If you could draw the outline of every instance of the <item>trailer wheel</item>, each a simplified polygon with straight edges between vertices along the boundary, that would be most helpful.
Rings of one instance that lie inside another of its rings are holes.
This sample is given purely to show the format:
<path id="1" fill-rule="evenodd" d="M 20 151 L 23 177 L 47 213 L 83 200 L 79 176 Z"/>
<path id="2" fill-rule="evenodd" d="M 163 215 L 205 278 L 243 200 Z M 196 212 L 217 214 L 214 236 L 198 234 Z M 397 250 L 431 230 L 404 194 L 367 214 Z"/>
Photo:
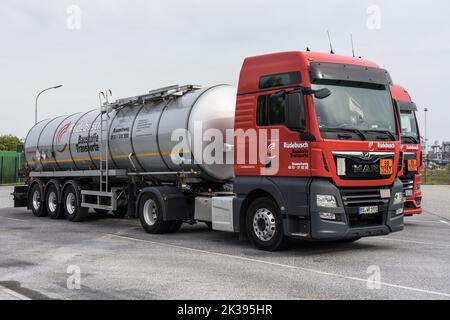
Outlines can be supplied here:
<path id="1" fill-rule="evenodd" d="M 67 187 L 67 188 L 64 194 L 63 203 L 65 215 L 68 220 L 72 222 L 80 222 L 84 220 L 88 214 L 88 208 L 82 208 L 79 204 L 79 195 L 75 188 L 71 185 Z"/>
<path id="2" fill-rule="evenodd" d="M 251 241 L 258 249 L 268 251 L 277 251 L 281 250 L 286 246 L 288 239 L 284 234 L 283 222 L 280 211 L 276 203 L 271 198 L 261 198 L 255 200 L 250 206 L 246 218 L 246 224 L 248 236 Z"/>
<path id="3" fill-rule="evenodd" d="M 33 185 L 33 186 L 30 193 L 30 207 L 32 210 L 33 215 L 37 217 L 44 217 L 48 215 L 44 201 L 44 196 L 41 187 L 38 183 L 37 183 Z"/>
<path id="4" fill-rule="evenodd" d="M 61 219 L 65 218 L 65 215 L 61 204 L 58 195 L 59 194 L 56 185 L 52 185 L 48 188 L 46 196 L 46 207 L 48 214 L 51 219 Z"/>
<path id="5" fill-rule="evenodd" d="M 140 201 L 139 206 L 139 218 L 142 226 L 147 233 L 156 234 L 161 234 L 168 233 L 173 222 L 167 222 L 163 221 L 162 216 L 161 205 L 159 201 L 153 194 L 148 193 L 143 195 Z"/>

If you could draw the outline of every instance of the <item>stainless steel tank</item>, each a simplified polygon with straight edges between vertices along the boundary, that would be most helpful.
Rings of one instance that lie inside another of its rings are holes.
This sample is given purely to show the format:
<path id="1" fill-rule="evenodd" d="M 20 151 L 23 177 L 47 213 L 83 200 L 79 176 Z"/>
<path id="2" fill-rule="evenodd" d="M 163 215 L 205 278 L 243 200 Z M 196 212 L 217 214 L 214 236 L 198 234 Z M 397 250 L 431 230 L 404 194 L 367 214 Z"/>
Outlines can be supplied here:
<path id="1" fill-rule="evenodd" d="M 178 129 L 186 129 L 192 139 L 198 139 L 199 131 L 194 130 L 195 123 L 202 125 L 202 136 L 208 129 L 219 130 L 226 138 L 226 129 L 233 129 L 237 89 L 227 85 L 221 85 L 208 88 L 192 90 L 179 97 L 118 108 L 109 113 L 109 165 L 111 169 L 125 169 L 131 172 L 173 172 L 194 170 L 201 172 L 201 178 L 213 181 L 226 181 L 232 179 L 234 174 L 233 165 L 217 163 L 213 164 L 197 163 L 194 155 L 199 153 L 198 146 L 190 141 L 190 150 L 182 150 L 182 152 L 174 152 L 174 148 L 180 141 L 172 141 L 172 133 Z M 87 112 L 66 116 L 40 122 L 30 130 L 25 142 L 26 159 L 32 171 L 97 170 L 99 166 L 101 141 L 101 119 L 99 109 Z M 212 142 L 202 140 L 202 149 Z M 234 141 L 223 141 L 232 145 Z"/>

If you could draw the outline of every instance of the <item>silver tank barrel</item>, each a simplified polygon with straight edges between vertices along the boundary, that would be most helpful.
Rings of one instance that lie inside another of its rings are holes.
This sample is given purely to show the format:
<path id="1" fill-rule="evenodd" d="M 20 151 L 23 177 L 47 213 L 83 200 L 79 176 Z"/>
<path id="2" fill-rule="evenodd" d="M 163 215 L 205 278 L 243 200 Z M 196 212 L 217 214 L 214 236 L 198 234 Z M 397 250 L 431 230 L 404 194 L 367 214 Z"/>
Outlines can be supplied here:
<path id="1" fill-rule="evenodd" d="M 172 141 L 172 133 L 178 129 L 183 129 L 190 133 L 190 138 L 197 141 L 199 133 L 198 127 L 201 123 L 202 144 L 200 153 L 212 141 L 204 141 L 203 135 L 208 129 L 219 130 L 225 138 L 227 130 L 233 129 L 237 89 L 227 85 L 219 85 L 203 89 L 194 89 L 178 97 L 146 102 L 139 105 L 134 104 L 116 108 L 109 113 L 109 168 L 125 169 L 131 172 L 158 172 L 199 171 L 202 179 L 220 182 L 231 180 L 234 175 L 233 165 L 224 163 L 207 164 L 193 158 L 199 152 L 197 144 L 191 142 L 189 150 L 174 152 L 174 147 L 179 145 L 179 140 Z M 25 143 L 25 150 L 27 162 L 32 171 L 96 170 L 100 168 L 101 126 L 100 109 L 85 112 L 43 121 L 34 126 L 28 134 Z M 230 144 L 234 141 L 223 141 Z"/>

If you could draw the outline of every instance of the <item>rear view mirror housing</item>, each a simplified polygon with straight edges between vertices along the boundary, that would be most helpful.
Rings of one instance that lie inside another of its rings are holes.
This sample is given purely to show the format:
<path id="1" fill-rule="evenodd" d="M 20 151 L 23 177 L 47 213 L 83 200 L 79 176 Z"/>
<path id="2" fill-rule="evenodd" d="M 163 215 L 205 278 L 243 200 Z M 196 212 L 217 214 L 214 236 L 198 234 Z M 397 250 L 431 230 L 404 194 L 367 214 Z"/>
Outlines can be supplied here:
<path id="1" fill-rule="evenodd" d="M 290 129 L 294 131 L 298 131 L 302 132 L 306 130 L 306 119 L 305 110 L 304 97 L 303 93 L 297 92 L 291 93 L 286 95 L 286 99 L 285 116 L 286 126 Z"/>
<path id="2" fill-rule="evenodd" d="M 333 93 L 327 88 L 322 88 L 324 89 L 315 90 L 313 94 L 316 99 L 324 99 L 330 96 Z"/>

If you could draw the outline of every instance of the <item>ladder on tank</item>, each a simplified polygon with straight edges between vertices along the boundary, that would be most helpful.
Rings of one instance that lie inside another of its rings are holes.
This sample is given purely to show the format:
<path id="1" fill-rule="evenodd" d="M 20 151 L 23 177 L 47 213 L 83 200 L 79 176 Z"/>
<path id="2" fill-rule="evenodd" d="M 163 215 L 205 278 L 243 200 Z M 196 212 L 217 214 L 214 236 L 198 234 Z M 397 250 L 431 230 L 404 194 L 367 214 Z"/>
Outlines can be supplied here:
<path id="1" fill-rule="evenodd" d="M 110 115 L 111 108 L 109 104 L 109 99 L 112 95 L 111 89 L 104 92 L 99 92 L 100 98 L 100 148 L 99 169 L 100 173 L 99 182 L 99 192 L 109 192 L 109 160 L 110 156 L 109 151 L 109 141 Z M 102 104 L 102 96 L 106 102 Z"/>

